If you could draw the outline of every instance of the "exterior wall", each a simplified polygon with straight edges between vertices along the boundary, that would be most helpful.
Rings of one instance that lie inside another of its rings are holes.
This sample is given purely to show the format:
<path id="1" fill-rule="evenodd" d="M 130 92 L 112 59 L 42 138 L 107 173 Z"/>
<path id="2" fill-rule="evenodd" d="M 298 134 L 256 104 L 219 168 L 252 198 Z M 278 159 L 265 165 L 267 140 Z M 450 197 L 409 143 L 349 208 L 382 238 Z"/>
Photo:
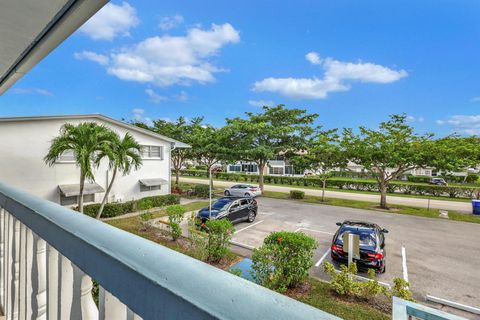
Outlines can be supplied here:
<path id="1" fill-rule="evenodd" d="M 52 139 L 57 136 L 62 125 L 66 123 L 77 124 L 84 122 L 96 122 L 107 126 L 122 136 L 128 131 L 141 145 L 163 146 L 164 154 L 163 160 L 157 159 L 144 159 L 142 167 L 137 171 L 132 171 L 129 175 L 123 176 L 118 174 L 110 194 L 111 200 L 116 199 L 131 200 L 153 195 L 168 194 L 170 190 L 170 152 L 171 146 L 170 142 L 155 138 L 136 131 L 127 129 L 99 119 L 87 118 L 70 120 L 58 119 L 0 122 L 0 181 L 4 182 L 33 194 L 54 202 L 60 203 L 60 195 L 58 189 L 58 185 L 79 183 L 79 170 L 73 162 L 60 162 L 51 167 L 47 166 L 43 160 L 48 151 Z M 140 192 L 139 179 L 150 179 L 153 178 L 162 178 L 169 181 L 169 185 L 163 185 L 160 190 Z M 107 176 L 111 178 L 112 171 L 108 172 L 107 160 L 105 159 L 95 171 L 95 182 L 107 190 Z M 95 195 L 95 202 L 100 202 L 103 198 L 104 193 L 99 193 Z"/>

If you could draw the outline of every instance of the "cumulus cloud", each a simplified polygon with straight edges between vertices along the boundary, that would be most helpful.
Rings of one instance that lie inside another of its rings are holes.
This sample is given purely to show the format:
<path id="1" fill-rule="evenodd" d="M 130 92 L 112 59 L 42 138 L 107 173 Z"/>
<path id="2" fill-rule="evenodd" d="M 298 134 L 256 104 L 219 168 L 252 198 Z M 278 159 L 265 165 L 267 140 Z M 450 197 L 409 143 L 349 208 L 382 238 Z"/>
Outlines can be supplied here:
<path id="1" fill-rule="evenodd" d="M 321 62 L 321 60 L 319 54 L 315 52 L 308 52 L 305 57 L 310 63 L 315 64 L 320 64 Z"/>
<path id="2" fill-rule="evenodd" d="M 343 62 L 332 58 L 320 59 L 320 57 L 316 52 L 311 52 L 306 55 L 306 59 L 312 63 L 320 65 L 325 72 L 322 78 L 313 77 L 311 78 L 276 78 L 270 77 L 254 83 L 253 87 L 253 91 L 262 92 L 275 92 L 288 97 L 304 99 L 322 99 L 327 97 L 329 93 L 334 92 L 348 91 L 351 87 L 351 83 L 356 81 L 359 82 L 384 84 L 395 82 L 408 75 L 407 71 L 403 70 L 395 70 L 378 64 L 359 62 Z"/>
<path id="3" fill-rule="evenodd" d="M 184 22 L 184 20 L 183 16 L 182 16 L 178 14 L 171 16 L 167 16 L 160 18 L 159 27 L 160 29 L 164 30 L 168 30 L 176 28 Z"/>
<path id="4" fill-rule="evenodd" d="M 185 36 L 158 36 L 148 38 L 131 47 L 112 52 L 106 67 L 108 73 L 117 77 L 122 80 L 144 83 L 150 83 L 154 85 L 163 87 L 177 84 L 182 85 L 189 85 L 196 82 L 201 84 L 215 81 L 214 73 L 224 71 L 210 62 L 210 58 L 218 55 L 220 49 L 227 44 L 240 42 L 239 32 L 228 23 L 221 25 L 212 24 L 211 28 L 206 30 L 198 28 L 189 29 Z"/>
<path id="5" fill-rule="evenodd" d="M 89 51 L 83 50 L 85 51 L 73 53 L 76 60 L 88 60 L 93 61 L 103 66 L 104 66 L 108 65 L 109 61 L 109 60 L 108 56 L 100 54 L 94 53 L 96 52 Z"/>
<path id="6" fill-rule="evenodd" d="M 108 3 L 83 25 L 79 30 L 94 40 L 111 40 L 119 36 L 129 36 L 130 29 L 138 25 L 140 21 L 136 14 L 136 10 L 131 5 L 124 1 L 121 5 L 116 5 L 112 3 Z"/>
<path id="7" fill-rule="evenodd" d="M 274 102 L 270 100 L 250 100 L 249 99 L 248 104 L 255 107 L 272 106 L 274 105 Z"/>
<path id="8" fill-rule="evenodd" d="M 437 124 L 442 125 L 448 125 L 452 127 L 453 131 L 470 135 L 480 135 L 480 115 L 454 115 L 447 119 L 443 120 L 436 120 Z"/>
<path id="9" fill-rule="evenodd" d="M 188 93 L 182 90 L 183 91 L 179 91 L 181 92 L 173 96 L 174 99 L 180 102 L 186 103 L 189 99 L 189 97 Z"/>
<path id="10" fill-rule="evenodd" d="M 410 115 L 407 115 L 406 120 L 409 122 L 424 122 L 424 118 L 422 117 L 418 117 Z"/>
<path id="11" fill-rule="evenodd" d="M 132 112 L 134 120 L 138 122 L 142 122 L 149 126 L 153 126 L 153 122 L 151 118 L 147 117 L 144 116 L 145 112 L 145 110 L 141 108 L 135 108 L 131 110 L 133 111 Z"/>
<path id="12" fill-rule="evenodd" d="M 50 97 L 55 95 L 49 91 L 44 89 L 38 88 L 16 88 L 12 90 L 13 95 L 14 94 L 23 95 L 34 94 L 43 96 L 47 96 Z"/>
<path id="13" fill-rule="evenodd" d="M 145 92 L 149 97 L 151 102 L 157 104 L 158 104 L 163 101 L 167 100 L 168 98 L 164 96 L 162 96 L 157 93 L 152 89 L 148 88 L 150 89 L 146 89 Z"/>

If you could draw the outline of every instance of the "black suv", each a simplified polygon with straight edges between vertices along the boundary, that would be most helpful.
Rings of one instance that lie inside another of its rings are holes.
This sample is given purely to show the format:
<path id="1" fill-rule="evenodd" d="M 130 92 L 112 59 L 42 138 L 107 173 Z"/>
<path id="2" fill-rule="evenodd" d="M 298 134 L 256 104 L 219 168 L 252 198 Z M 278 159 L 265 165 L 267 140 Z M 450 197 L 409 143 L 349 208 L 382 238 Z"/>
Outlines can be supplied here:
<path id="1" fill-rule="evenodd" d="M 373 223 L 358 221 L 348 221 L 338 222 L 337 225 L 340 226 L 333 238 L 331 248 L 331 254 L 332 260 L 342 263 L 348 263 L 348 254 L 343 249 L 343 233 L 348 232 L 354 234 L 359 235 L 360 248 L 360 259 L 353 259 L 359 270 L 363 270 L 374 269 L 378 272 L 385 273 L 386 265 L 385 236 L 383 235 L 389 231 L 381 228 L 379 226 Z"/>
<path id="2" fill-rule="evenodd" d="M 212 203 L 211 213 L 208 206 L 198 211 L 197 220 L 200 224 L 210 219 L 228 219 L 233 223 L 243 221 L 253 222 L 256 217 L 258 208 L 256 200 L 254 198 L 246 197 L 222 197 Z"/>

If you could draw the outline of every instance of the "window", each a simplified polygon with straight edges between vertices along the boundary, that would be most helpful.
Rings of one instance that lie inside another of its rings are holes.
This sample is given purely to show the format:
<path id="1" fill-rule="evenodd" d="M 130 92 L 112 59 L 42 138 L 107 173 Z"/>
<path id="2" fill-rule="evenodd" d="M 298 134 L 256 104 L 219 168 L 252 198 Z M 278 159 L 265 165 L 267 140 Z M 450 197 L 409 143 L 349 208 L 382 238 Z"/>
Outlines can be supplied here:
<path id="1" fill-rule="evenodd" d="M 241 166 L 239 165 L 229 165 L 229 171 L 232 172 L 240 172 L 241 170 Z"/>
<path id="2" fill-rule="evenodd" d="M 161 186 L 160 185 L 152 186 L 146 186 L 142 184 L 140 184 L 140 191 L 143 192 L 158 190 L 161 190 Z"/>
<path id="3" fill-rule="evenodd" d="M 151 158 L 162 159 L 163 161 L 163 146 L 142 146 L 142 149 L 141 154 L 142 158 Z"/>
<path id="4" fill-rule="evenodd" d="M 257 173 L 258 169 L 258 166 L 255 164 L 243 164 L 242 166 L 242 170 L 243 172 L 252 173 Z"/>
<path id="5" fill-rule="evenodd" d="M 75 160 L 75 158 L 73 150 L 67 150 L 63 152 L 58 159 L 58 162 L 74 162 Z"/>
<path id="6" fill-rule="evenodd" d="M 75 205 L 78 203 L 78 196 L 65 196 L 61 195 L 60 198 L 60 204 L 64 206 Z M 83 197 L 84 204 L 85 203 L 94 202 L 95 200 L 95 195 L 93 194 L 85 194 Z"/>
<path id="7" fill-rule="evenodd" d="M 270 171 L 269 169 L 270 174 L 277 175 L 283 175 L 284 173 L 284 168 L 282 167 L 270 167 Z"/>

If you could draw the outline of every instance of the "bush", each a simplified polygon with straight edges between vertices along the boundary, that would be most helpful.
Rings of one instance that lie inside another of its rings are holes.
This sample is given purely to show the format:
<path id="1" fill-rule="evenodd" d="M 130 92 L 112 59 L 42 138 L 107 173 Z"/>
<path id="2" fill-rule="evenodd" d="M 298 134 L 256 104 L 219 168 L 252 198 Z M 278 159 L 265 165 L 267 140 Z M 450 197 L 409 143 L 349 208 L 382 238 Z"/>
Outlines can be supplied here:
<path id="1" fill-rule="evenodd" d="M 180 224 L 183 218 L 183 216 L 186 211 L 185 207 L 181 205 L 174 205 L 167 207 L 166 211 L 168 215 L 169 225 L 168 224 L 171 234 L 172 238 L 174 241 L 178 239 L 181 235 L 182 234 L 182 230 L 180 226 Z"/>
<path id="2" fill-rule="evenodd" d="M 479 179 L 479 175 L 477 174 L 468 174 L 465 181 L 468 183 L 477 183 Z"/>
<path id="3" fill-rule="evenodd" d="M 295 199 L 304 199 L 305 193 L 305 192 L 298 190 L 290 190 L 290 198 Z"/>
<path id="4" fill-rule="evenodd" d="M 393 281 L 394 285 L 392 289 L 392 295 L 400 298 L 405 300 L 414 301 L 413 296 L 412 298 L 412 293 L 409 288 L 410 286 L 409 282 L 401 278 L 394 278 Z"/>
<path id="5" fill-rule="evenodd" d="M 335 292 L 340 295 L 351 296 L 355 296 L 360 292 L 360 288 L 359 283 L 354 281 L 352 275 L 355 275 L 357 272 L 357 267 L 355 263 L 352 263 L 350 266 L 342 265 L 341 266 L 340 272 L 337 272 L 334 267 L 330 262 L 324 262 L 324 270 L 331 278 L 330 285 Z"/>
<path id="6" fill-rule="evenodd" d="M 230 253 L 230 241 L 232 237 L 235 230 L 232 223 L 228 220 L 224 219 L 218 220 L 211 220 L 206 222 L 206 228 L 208 232 L 208 237 L 207 250 L 208 254 L 207 259 L 213 262 L 219 262 Z"/>
<path id="7" fill-rule="evenodd" d="M 193 187 L 193 195 L 197 197 L 204 198 L 208 198 L 209 196 L 210 189 L 209 185 L 198 184 Z"/>
<path id="8" fill-rule="evenodd" d="M 311 237 L 301 233 L 281 231 L 282 232 L 274 232 L 264 239 L 264 243 L 260 248 L 254 249 L 252 257 L 252 276 L 258 283 L 268 288 L 283 292 L 290 288 L 294 287 L 306 280 L 309 270 L 313 264 L 312 260 L 314 251 L 317 245 L 315 240 Z"/>
<path id="9" fill-rule="evenodd" d="M 129 201 L 122 203 L 107 203 L 104 208 L 102 215 L 103 218 L 114 217 L 133 212 L 137 210 L 144 210 L 149 209 L 155 207 L 162 207 L 167 205 L 178 204 L 179 202 L 179 197 L 175 195 L 166 195 L 147 197 L 137 200 L 133 201 Z M 90 204 L 85 206 L 84 207 L 84 214 L 89 215 L 87 216 L 95 217 L 101 204 Z"/>

